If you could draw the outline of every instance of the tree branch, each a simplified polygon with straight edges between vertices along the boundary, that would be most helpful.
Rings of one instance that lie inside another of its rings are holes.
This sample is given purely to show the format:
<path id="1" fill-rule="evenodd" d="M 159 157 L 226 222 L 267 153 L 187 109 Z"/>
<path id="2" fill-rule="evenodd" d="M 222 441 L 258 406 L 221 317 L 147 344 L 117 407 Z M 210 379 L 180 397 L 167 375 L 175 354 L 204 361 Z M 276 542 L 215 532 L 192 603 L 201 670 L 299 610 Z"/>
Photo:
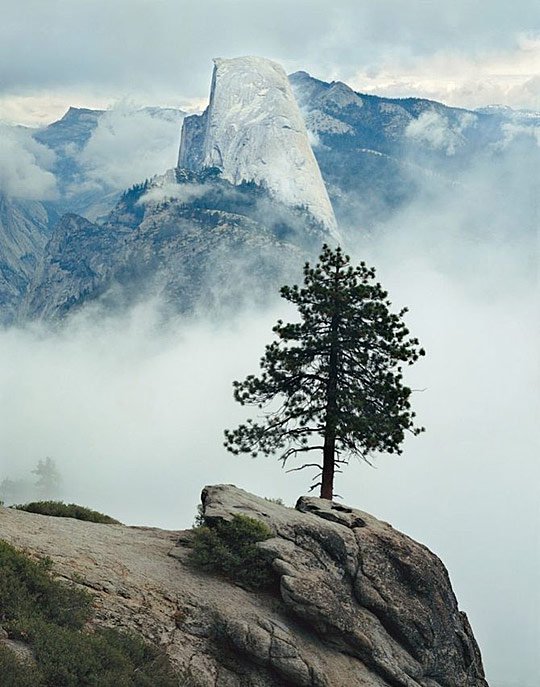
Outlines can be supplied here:
<path id="1" fill-rule="evenodd" d="M 322 467 L 320 464 L 312 463 L 305 463 L 299 467 L 293 468 L 286 470 L 286 473 L 294 472 L 296 471 L 300 471 L 306 468 L 311 467 L 317 468 L 322 471 Z"/>

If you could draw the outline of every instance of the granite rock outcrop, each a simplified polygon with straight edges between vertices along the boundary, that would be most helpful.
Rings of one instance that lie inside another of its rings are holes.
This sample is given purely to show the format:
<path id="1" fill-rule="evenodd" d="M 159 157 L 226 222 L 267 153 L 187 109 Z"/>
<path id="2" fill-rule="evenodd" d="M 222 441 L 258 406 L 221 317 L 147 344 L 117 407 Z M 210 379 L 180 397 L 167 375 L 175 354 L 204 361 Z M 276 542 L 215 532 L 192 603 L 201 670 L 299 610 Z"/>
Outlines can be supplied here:
<path id="1" fill-rule="evenodd" d="M 283 68 L 273 61 L 259 57 L 241 57 L 232 59 L 215 59 L 209 104 L 203 115 L 193 115 L 184 119 L 178 166 L 198 172 L 206 168 L 217 168 L 230 183 L 254 182 L 266 188 L 278 201 L 293 206 L 303 206 L 337 239 L 337 228 L 334 214 L 321 173 L 311 147 L 304 121 Z"/>
<path id="2" fill-rule="evenodd" d="M 251 592 L 224 578 L 199 571 L 190 564 L 191 531 L 175 532 L 148 528 L 98 524 L 43 516 L 4 509 L 0 509 L 0 537 L 35 556 L 51 557 L 56 575 L 86 586 L 95 594 L 96 623 L 133 630 L 164 647 L 187 684 L 207 687 L 487 687 L 479 650 L 465 614 L 459 610 L 444 564 L 425 547 L 367 513 L 321 499 L 302 497 L 294 510 L 266 500 L 227 484 L 204 488 L 201 507 L 207 523 L 244 514 L 265 523 L 274 535 L 261 544 L 271 555 L 277 590 Z"/>

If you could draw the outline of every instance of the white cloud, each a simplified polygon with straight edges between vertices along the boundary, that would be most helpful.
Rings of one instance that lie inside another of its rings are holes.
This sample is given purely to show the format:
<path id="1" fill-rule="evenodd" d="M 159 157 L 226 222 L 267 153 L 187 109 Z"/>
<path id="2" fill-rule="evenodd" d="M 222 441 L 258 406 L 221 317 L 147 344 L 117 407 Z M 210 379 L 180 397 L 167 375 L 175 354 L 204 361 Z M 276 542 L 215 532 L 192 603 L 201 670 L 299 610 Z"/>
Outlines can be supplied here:
<path id="1" fill-rule="evenodd" d="M 457 148 L 464 143 L 462 132 L 467 128 L 474 125 L 476 121 L 476 116 L 470 113 L 465 113 L 459 117 L 456 123 L 451 124 L 447 117 L 433 110 L 428 110 L 420 114 L 418 118 L 412 120 L 408 125 L 405 131 L 405 136 L 410 139 L 423 143 L 436 150 L 443 150 L 446 154 L 450 156 L 455 154 Z"/>
<path id="2" fill-rule="evenodd" d="M 115 189 L 123 189 L 176 166 L 181 132 L 181 115 L 170 112 L 153 112 L 148 109 L 142 109 L 130 103 L 123 102 L 108 110 L 99 120 L 98 125 L 82 152 L 78 154 L 78 160 L 85 170 L 88 181 Z"/>
<path id="3" fill-rule="evenodd" d="M 505 148 L 517 139 L 521 138 L 535 143 L 537 147 L 540 147 L 540 127 L 536 126 L 529 126 L 518 123 L 509 122 L 502 125 L 502 129 L 504 137 L 500 144 L 500 147 Z"/>
<path id="4" fill-rule="evenodd" d="M 280 60 L 288 70 L 305 69 L 322 79 L 338 78 L 362 90 L 387 95 L 419 95 L 469 107 L 501 102 L 518 107 L 538 107 L 538 37 L 538 13 L 535 0 L 517 0 L 513 2 L 456 0 L 452 3 L 392 0 L 339 0 L 331 6 L 326 0 L 275 0 L 270 6 L 268 2 L 208 0 L 185 0 L 180 8 L 176 0 L 115 0 L 114 4 L 103 0 L 73 2 L 66 13 L 63 0 L 27 0 L 5 3 L 0 31 L 0 63 L 10 65 L 3 75 L 1 95 L 18 98 L 39 93 L 53 101 L 63 95 L 65 106 L 80 103 L 83 94 L 93 93 L 96 107 L 125 94 L 142 102 L 178 104 L 178 98 L 203 98 L 208 94 L 212 57 L 258 54 Z M 29 103 L 33 117 L 42 117 L 41 105 Z"/>
<path id="5" fill-rule="evenodd" d="M 16 92 L 0 92 L 0 120 L 9 124 L 20 124 L 33 127 L 45 126 L 60 119 L 66 112 L 70 106 L 83 107 L 93 109 L 108 109 L 119 97 L 104 98 L 102 91 L 89 88 L 82 90 L 72 89 L 44 90 L 38 86 L 32 93 L 23 94 Z"/>
<path id="6" fill-rule="evenodd" d="M 308 128 L 307 129 L 308 140 L 310 145 L 313 149 L 318 148 L 321 144 L 320 138 L 316 132 Z"/>
<path id="7" fill-rule="evenodd" d="M 208 192 L 208 188 L 201 184 L 178 184 L 166 181 L 165 183 L 151 187 L 140 199 L 138 202 L 142 204 L 159 203 L 166 200 L 170 200 L 174 199 L 186 203 L 201 197 Z"/>
<path id="8" fill-rule="evenodd" d="M 55 159 L 54 153 L 47 147 L 35 141 L 31 135 L 31 131 L 0 124 L 0 189 L 8 196 L 21 199 L 42 200 L 53 199 L 57 195 L 56 181 L 54 174 L 50 171 Z"/>
<path id="9" fill-rule="evenodd" d="M 344 75 L 349 84 L 360 91 L 390 97 L 421 97 L 437 100 L 453 106 L 472 108 L 501 103 L 520 109 L 540 110 L 540 78 L 538 73 L 540 61 L 540 36 L 522 33 L 517 35 L 514 44 L 501 49 L 497 46 L 470 53 L 447 46 L 427 55 L 394 56 L 391 52 L 376 64 L 367 68 L 362 66 L 353 73 Z"/>

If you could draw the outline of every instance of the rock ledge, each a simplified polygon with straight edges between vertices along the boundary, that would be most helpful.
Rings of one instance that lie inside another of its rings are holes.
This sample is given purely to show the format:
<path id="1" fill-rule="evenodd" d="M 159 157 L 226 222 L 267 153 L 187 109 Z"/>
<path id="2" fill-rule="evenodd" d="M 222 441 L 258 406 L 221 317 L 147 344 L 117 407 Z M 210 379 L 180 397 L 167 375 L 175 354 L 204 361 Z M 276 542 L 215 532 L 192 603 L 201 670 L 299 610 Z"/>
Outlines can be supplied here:
<path id="1" fill-rule="evenodd" d="M 241 513 L 265 522 L 275 535 L 261 545 L 271 553 L 280 591 L 277 595 L 249 592 L 228 581 L 196 570 L 189 565 L 189 537 L 184 533 L 147 528 L 97 524 L 0 509 L 0 537 L 34 555 L 51 557 L 57 576 L 83 581 L 96 594 L 96 623 L 131 629 L 164 646 L 172 660 L 195 687 L 487 687 L 478 648 L 465 614 L 459 611 L 446 570 L 440 560 L 426 548 L 366 513 L 320 499 L 302 497 L 294 510 L 260 498 L 230 485 L 207 486 L 202 493 L 204 515 L 211 519 L 229 519 Z"/>

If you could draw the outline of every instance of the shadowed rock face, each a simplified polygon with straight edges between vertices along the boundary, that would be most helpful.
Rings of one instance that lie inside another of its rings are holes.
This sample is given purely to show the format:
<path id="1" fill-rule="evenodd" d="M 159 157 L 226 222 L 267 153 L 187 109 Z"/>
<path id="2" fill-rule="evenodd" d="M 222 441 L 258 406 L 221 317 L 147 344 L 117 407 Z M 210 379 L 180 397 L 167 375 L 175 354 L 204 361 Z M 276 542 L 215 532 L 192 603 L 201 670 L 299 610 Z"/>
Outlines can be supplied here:
<path id="1" fill-rule="evenodd" d="M 0 189 L 0 324 L 9 324 L 14 316 L 19 303 L 29 285 L 37 263 L 43 254 L 48 238 L 51 217 L 42 203 L 24 199 L 8 198 Z"/>
<path id="2" fill-rule="evenodd" d="M 271 552 L 280 590 L 276 594 L 249 592 L 226 580 L 197 571 L 188 564 L 190 534 L 116 525 L 102 525 L 0 509 L 0 537 L 35 554 L 51 556 L 56 574 L 69 578 L 80 576 L 96 595 L 97 623 L 137 630 L 150 640 L 164 645 L 173 662 L 199 687 L 486 687 L 479 650 L 465 615 L 459 611 L 444 565 L 429 550 L 366 513 L 314 498 L 301 498 L 294 510 L 254 496 L 230 485 L 207 487 L 202 496 L 204 515 L 211 519 L 232 519 L 235 514 L 244 514 L 266 523 L 275 536 L 260 545 Z"/>
<path id="3" fill-rule="evenodd" d="M 260 305 L 269 301 L 278 291 L 280 285 L 298 277 L 301 265 L 310 252 L 300 246 L 309 238 L 318 249 L 321 239 L 320 226 L 309 222 L 303 213 L 278 204 L 262 189 L 246 185 L 235 187 L 220 178 L 210 179 L 178 169 L 125 192 L 104 224 L 93 223 L 75 214 L 65 214 L 53 232 L 18 308 L 18 320 L 58 321 L 86 305 L 92 304 L 103 312 L 120 312 L 145 299 L 159 299 L 164 313 L 193 313 L 198 307 L 207 314 L 214 312 L 221 319 L 247 303 Z M 156 194 L 157 200 L 144 200 L 152 193 Z"/>

